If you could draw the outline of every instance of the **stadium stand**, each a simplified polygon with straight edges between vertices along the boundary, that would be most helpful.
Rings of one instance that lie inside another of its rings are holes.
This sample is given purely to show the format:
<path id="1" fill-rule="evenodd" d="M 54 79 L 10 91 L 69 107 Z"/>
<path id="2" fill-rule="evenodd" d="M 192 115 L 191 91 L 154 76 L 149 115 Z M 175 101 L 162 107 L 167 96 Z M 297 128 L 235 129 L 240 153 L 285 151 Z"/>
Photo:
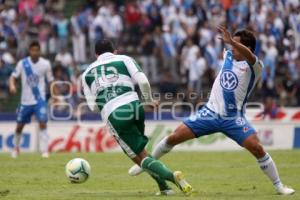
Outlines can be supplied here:
<path id="1" fill-rule="evenodd" d="M 150 80 L 155 89 L 159 94 L 174 94 L 180 92 L 186 94 L 179 100 L 197 103 L 206 101 L 213 80 L 218 72 L 224 46 L 217 38 L 216 24 L 225 24 L 232 32 L 245 27 L 255 32 L 258 39 L 256 53 L 264 62 L 265 66 L 262 77 L 252 98 L 253 101 L 264 102 L 268 105 L 287 106 L 300 106 L 300 4 L 298 0 L 274 1 L 225 0 L 217 1 L 187 0 L 170 0 L 118 1 L 92 0 L 83 1 L 75 0 L 70 1 L 60 0 L 19 0 L 17 4 L 12 0 L 1 1 L 0 8 L 0 53 L 1 57 L 0 70 L 0 111 L 14 112 L 19 96 L 11 97 L 8 93 L 8 79 L 15 66 L 17 60 L 25 56 L 28 43 L 34 39 L 38 39 L 41 44 L 43 55 L 52 61 L 55 79 L 72 83 L 72 97 L 67 100 L 75 106 L 83 101 L 78 95 L 80 91 L 79 78 L 81 73 L 95 57 L 93 51 L 95 41 L 104 37 L 112 39 L 117 46 L 120 54 L 128 54 L 137 59 Z M 61 94 L 67 93 L 69 89 L 62 86 L 59 90 Z M 189 94 L 198 93 L 193 99 Z M 51 99 L 51 102 L 61 101 L 58 99 Z M 172 101 L 172 97 L 168 99 L 165 95 L 165 99 Z"/>

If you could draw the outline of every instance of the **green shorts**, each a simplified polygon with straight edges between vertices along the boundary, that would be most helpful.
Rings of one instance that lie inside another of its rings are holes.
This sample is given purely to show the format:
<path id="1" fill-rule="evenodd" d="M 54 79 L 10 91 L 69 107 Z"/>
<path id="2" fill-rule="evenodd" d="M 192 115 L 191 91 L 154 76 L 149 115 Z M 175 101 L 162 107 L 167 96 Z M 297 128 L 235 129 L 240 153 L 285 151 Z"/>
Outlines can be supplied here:
<path id="1" fill-rule="evenodd" d="M 110 131 L 128 157 L 133 158 L 143 151 L 149 139 L 144 135 L 144 131 L 145 127 L 144 122 L 145 119 L 143 106 L 141 105 L 139 101 L 133 101 L 128 104 L 121 106 L 115 110 L 109 115 L 107 124 L 110 129 Z"/>

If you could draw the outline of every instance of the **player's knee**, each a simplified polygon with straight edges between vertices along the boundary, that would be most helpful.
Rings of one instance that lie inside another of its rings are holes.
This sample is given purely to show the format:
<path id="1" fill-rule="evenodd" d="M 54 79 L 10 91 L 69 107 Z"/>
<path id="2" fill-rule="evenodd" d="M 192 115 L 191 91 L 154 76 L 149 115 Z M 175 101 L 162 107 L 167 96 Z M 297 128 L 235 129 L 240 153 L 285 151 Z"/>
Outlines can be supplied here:
<path id="1" fill-rule="evenodd" d="M 18 134 L 21 134 L 23 129 L 24 125 L 20 124 L 18 124 L 15 131 L 17 135 Z"/>
<path id="2" fill-rule="evenodd" d="M 251 146 L 251 151 L 253 155 L 257 158 L 262 158 L 265 154 L 265 152 L 261 144 L 257 142 L 258 143 L 253 144 L 252 148 Z"/>
<path id="3" fill-rule="evenodd" d="M 39 126 L 40 129 L 46 129 L 47 128 L 47 124 L 45 123 L 40 123 Z"/>
<path id="4" fill-rule="evenodd" d="M 182 137 L 180 133 L 175 130 L 175 132 L 167 137 L 166 142 L 166 144 L 170 146 L 174 146 L 180 143 L 181 143 L 182 139 Z"/>
<path id="5" fill-rule="evenodd" d="M 16 131 L 16 134 L 21 134 L 22 130 L 22 128 L 18 128 L 17 126 L 15 133 Z"/>
<path id="6" fill-rule="evenodd" d="M 182 125 L 178 127 L 172 134 L 168 136 L 167 140 L 167 144 L 171 146 L 174 146 L 183 142 L 187 141 L 187 140 L 195 138 L 195 136 L 191 131 L 189 128 L 184 125 Z"/>
<path id="7" fill-rule="evenodd" d="M 177 142 L 178 140 L 178 135 L 174 134 L 172 134 L 168 136 L 166 140 L 167 145 L 174 146 L 179 142 Z"/>

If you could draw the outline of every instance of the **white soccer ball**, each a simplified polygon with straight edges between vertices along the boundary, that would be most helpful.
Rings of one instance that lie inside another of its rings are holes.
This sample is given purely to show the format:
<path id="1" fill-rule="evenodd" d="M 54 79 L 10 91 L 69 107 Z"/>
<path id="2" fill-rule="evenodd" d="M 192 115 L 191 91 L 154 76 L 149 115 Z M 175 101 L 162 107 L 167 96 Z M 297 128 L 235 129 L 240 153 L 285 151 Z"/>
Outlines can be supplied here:
<path id="1" fill-rule="evenodd" d="M 88 162 L 85 160 L 81 158 L 74 158 L 67 163 L 65 167 L 65 171 L 66 175 L 71 182 L 74 183 L 82 183 L 86 181 L 89 177 L 91 172 L 91 168 Z"/>

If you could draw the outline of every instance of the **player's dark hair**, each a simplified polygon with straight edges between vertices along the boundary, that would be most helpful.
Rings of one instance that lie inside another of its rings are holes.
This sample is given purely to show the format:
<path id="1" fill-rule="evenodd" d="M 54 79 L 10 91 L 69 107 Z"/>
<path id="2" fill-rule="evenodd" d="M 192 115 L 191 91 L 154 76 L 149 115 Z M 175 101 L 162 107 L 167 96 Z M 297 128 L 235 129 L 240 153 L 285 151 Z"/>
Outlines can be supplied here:
<path id="1" fill-rule="evenodd" d="M 29 48 L 36 47 L 38 47 L 40 50 L 40 45 L 38 41 L 34 40 L 36 41 L 32 41 L 29 45 Z"/>
<path id="2" fill-rule="evenodd" d="M 110 52 L 113 53 L 115 49 L 113 44 L 110 40 L 106 39 L 100 39 L 102 40 L 98 40 L 95 45 L 95 53 L 98 55 L 100 55 L 106 52 Z"/>
<path id="3" fill-rule="evenodd" d="M 250 47 L 251 51 L 254 52 L 256 47 L 256 39 L 254 35 L 251 31 L 244 29 L 245 30 L 240 30 L 234 33 L 234 36 L 240 37 L 240 40 L 242 44 L 248 47 Z"/>

